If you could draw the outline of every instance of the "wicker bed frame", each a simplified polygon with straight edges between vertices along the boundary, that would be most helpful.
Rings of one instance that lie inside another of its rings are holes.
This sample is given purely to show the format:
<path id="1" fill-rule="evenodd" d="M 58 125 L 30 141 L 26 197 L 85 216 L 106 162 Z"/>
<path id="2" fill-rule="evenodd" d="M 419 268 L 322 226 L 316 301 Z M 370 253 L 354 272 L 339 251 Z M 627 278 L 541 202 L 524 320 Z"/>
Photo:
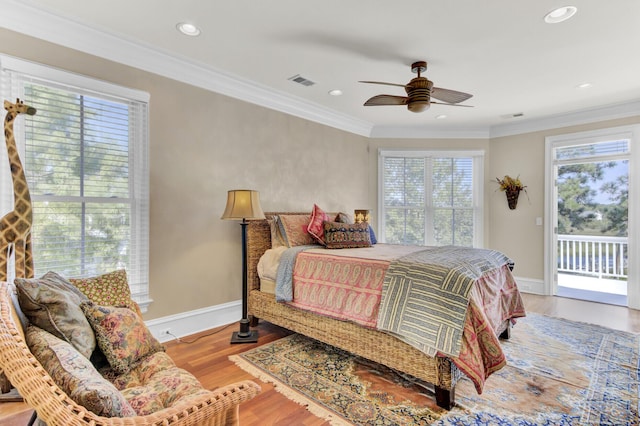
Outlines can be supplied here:
<path id="1" fill-rule="evenodd" d="M 363 327 L 353 323 L 333 319 L 297 309 L 275 301 L 275 296 L 260 291 L 260 282 L 257 271 L 257 264 L 263 253 L 271 247 L 271 239 L 270 228 L 267 220 L 251 220 L 247 228 L 248 291 L 249 289 L 248 311 L 254 325 L 261 319 L 323 342 L 413 376 L 434 386 L 436 402 L 438 406 L 449 409 L 453 406 L 455 398 L 455 385 L 462 376 L 461 372 L 449 358 L 430 357 L 411 346 L 388 334 Z M 268 219 L 278 214 L 308 214 L 310 213 L 265 213 Z"/>

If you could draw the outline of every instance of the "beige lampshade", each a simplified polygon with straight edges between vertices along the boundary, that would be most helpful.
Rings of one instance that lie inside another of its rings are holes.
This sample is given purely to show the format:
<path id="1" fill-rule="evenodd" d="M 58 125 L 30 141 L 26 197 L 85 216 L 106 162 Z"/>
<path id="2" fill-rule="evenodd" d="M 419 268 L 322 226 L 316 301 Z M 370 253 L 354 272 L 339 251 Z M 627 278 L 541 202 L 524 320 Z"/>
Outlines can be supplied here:
<path id="1" fill-rule="evenodd" d="M 221 219 L 239 220 L 248 219 L 261 219 L 265 218 L 264 214 L 260 205 L 259 196 L 259 192 L 252 190 L 229 190 L 226 207 Z"/>

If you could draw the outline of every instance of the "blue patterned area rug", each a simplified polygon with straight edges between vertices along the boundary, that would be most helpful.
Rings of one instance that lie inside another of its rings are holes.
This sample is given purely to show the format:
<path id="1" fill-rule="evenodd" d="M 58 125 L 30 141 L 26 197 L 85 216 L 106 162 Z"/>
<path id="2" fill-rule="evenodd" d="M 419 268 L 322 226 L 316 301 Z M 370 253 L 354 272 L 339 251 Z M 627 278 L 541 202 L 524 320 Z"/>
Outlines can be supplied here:
<path id="1" fill-rule="evenodd" d="M 241 368 L 264 381 L 274 383 L 277 390 L 333 425 L 616 425 L 639 425 L 640 365 L 639 361 L 640 335 L 529 313 L 527 317 L 519 319 L 513 330 L 511 339 L 502 343 L 509 365 L 488 378 L 482 395 L 477 394 L 471 381 L 464 379 L 456 387 L 456 406 L 448 412 L 436 407 L 428 387 L 411 378 L 300 335 L 292 335 L 230 358 Z"/>

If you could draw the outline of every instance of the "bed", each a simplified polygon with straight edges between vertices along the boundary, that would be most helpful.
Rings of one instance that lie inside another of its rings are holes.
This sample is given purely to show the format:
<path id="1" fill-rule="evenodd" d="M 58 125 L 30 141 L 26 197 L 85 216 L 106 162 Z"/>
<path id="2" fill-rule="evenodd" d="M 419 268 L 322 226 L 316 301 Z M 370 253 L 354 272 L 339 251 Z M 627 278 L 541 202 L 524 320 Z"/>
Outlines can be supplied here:
<path id="1" fill-rule="evenodd" d="M 248 291 L 248 312 L 254 326 L 261 319 L 334 346 L 412 376 L 421 381 L 432 385 L 437 405 L 449 410 L 455 402 L 455 385 L 464 376 L 471 378 L 480 394 L 484 381 L 488 376 L 506 364 L 497 336 L 507 339 L 514 319 L 525 315 L 524 307 L 511 272 L 513 265 L 506 257 L 504 262 L 498 260 L 499 267 L 491 273 L 492 278 L 482 279 L 491 283 L 486 289 L 480 284 L 472 283 L 463 317 L 464 323 L 459 337 L 444 339 L 448 343 L 455 340 L 452 351 L 427 349 L 401 333 L 391 332 L 388 324 L 383 327 L 370 321 L 379 313 L 366 299 L 361 299 L 358 311 L 368 313 L 361 318 L 347 318 L 333 312 L 313 313 L 303 303 L 278 301 L 272 283 L 262 282 L 257 270 L 260 259 L 272 248 L 273 220 L 282 217 L 313 218 L 313 212 L 274 212 L 265 214 L 266 220 L 250 220 L 247 229 Z M 322 256 L 344 263 L 355 257 L 354 252 L 363 253 L 364 260 L 380 270 L 372 281 L 380 282 L 380 271 L 388 280 L 394 267 L 401 264 L 394 255 L 384 251 L 388 245 L 376 244 L 371 248 L 336 250 L 329 250 L 322 247 L 306 247 L 295 254 L 313 262 L 323 262 Z M 401 258 L 424 255 L 426 247 L 412 248 L 399 248 Z M 381 303 L 389 303 L 389 297 L 385 296 Z M 296 278 L 301 286 L 305 278 Z M 369 296 L 370 287 L 363 290 Z M 394 311 L 404 308 L 396 306 Z"/>

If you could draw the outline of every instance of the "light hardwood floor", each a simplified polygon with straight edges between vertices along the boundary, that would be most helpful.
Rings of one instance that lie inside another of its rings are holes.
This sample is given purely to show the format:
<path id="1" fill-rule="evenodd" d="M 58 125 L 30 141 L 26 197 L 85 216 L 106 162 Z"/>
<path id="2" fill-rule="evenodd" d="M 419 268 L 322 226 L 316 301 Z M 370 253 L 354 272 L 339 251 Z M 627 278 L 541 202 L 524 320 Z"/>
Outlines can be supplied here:
<path id="1" fill-rule="evenodd" d="M 261 323 L 258 327 L 260 338 L 258 344 L 234 345 L 229 343 L 231 332 L 236 330 L 236 324 L 182 339 L 185 343 L 174 342 L 167 344 L 167 351 L 178 365 L 196 375 L 206 388 L 212 389 L 245 379 L 253 380 L 261 385 L 262 391 L 257 397 L 241 406 L 240 411 L 241 424 L 246 426 L 283 425 L 317 426 L 329 424 L 307 412 L 304 408 L 290 401 L 275 391 L 272 385 L 263 383 L 238 368 L 228 359 L 229 355 L 240 353 L 255 347 L 286 336 L 288 331 L 267 323 Z M 600 325 L 625 331 L 640 333 L 640 311 L 628 309 L 623 307 L 557 297 L 522 294 L 527 311 Z M 4 426 L 21 426 L 26 424 L 32 412 L 24 403 L 1 403 L 0 408 L 0 424 Z"/>

